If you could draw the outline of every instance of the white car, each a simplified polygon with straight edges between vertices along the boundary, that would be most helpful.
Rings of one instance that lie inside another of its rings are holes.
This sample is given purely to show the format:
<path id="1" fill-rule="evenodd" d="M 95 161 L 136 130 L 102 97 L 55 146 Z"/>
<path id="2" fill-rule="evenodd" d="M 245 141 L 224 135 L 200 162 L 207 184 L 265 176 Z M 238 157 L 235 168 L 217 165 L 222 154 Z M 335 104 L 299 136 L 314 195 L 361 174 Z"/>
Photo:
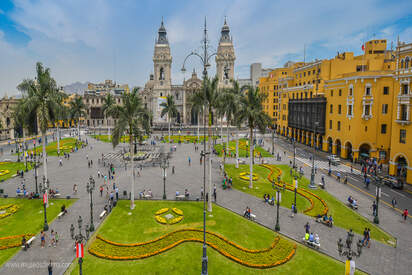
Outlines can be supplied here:
<path id="1" fill-rule="evenodd" d="M 329 162 L 330 160 L 333 165 L 338 165 L 340 162 L 340 158 L 338 156 L 334 155 L 329 155 L 328 158 Z"/>

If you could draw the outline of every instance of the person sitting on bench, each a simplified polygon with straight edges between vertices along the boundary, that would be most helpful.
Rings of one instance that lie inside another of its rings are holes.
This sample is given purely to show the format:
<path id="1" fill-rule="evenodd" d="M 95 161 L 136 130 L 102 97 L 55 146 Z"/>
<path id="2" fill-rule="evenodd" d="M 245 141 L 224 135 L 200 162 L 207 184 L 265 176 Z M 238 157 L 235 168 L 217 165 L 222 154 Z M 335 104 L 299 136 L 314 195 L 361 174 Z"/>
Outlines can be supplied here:
<path id="1" fill-rule="evenodd" d="M 67 211 L 65 206 L 64 203 L 61 207 L 61 211 L 63 214 L 63 215 L 67 214 Z"/>
<path id="2" fill-rule="evenodd" d="M 327 222 L 328 219 L 327 214 L 324 214 L 323 218 L 323 222 Z"/>
<path id="3" fill-rule="evenodd" d="M 305 233 L 305 241 L 309 241 L 309 235 L 310 237 L 309 233 Z"/>
<path id="4" fill-rule="evenodd" d="M 316 218 L 317 223 L 318 222 L 321 222 L 322 218 L 322 215 L 320 214 L 318 214 Z"/>
<path id="5" fill-rule="evenodd" d="M 313 233 L 310 233 L 309 238 L 309 242 L 314 242 L 314 237 Z"/>
<path id="6" fill-rule="evenodd" d="M 315 234 L 314 242 L 317 244 L 321 243 L 320 242 L 320 240 L 318 234 Z"/>
<path id="7" fill-rule="evenodd" d="M 332 215 L 330 215 L 327 223 L 330 225 L 334 224 L 333 223 Z"/>
<path id="8" fill-rule="evenodd" d="M 352 207 L 356 208 L 357 206 L 357 201 L 354 199 L 353 198 Z"/>
<path id="9" fill-rule="evenodd" d="M 27 249 L 29 246 L 27 243 L 25 236 L 23 234 L 22 241 L 22 246 L 24 246 L 24 250 L 28 250 Z"/>
<path id="10" fill-rule="evenodd" d="M 272 197 L 269 202 L 270 205 L 274 205 L 275 201 L 273 194 Z"/>
<path id="11" fill-rule="evenodd" d="M 243 216 L 249 219 L 250 219 L 250 214 L 251 212 L 249 207 L 247 206 Z"/>
<path id="12" fill-rule="evenodd" d="M 348 201 L 351 205 L 353 203 L 353 199 L 350 195 L 348 198 Z"/>

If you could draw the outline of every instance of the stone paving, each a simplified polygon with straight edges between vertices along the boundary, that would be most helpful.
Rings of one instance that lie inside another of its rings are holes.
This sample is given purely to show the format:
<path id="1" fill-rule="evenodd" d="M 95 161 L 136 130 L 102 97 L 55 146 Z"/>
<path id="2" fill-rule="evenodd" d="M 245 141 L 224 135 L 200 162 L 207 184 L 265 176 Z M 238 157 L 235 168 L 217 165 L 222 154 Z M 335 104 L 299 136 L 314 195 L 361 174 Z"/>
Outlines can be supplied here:
<path id="1" fill-rule="evenodd" d="M 47 270 L 47 264 L 41 267 L 41 263 L 48 263 L 49 259 L 56 263 L 53 274 L 63 274 L 68 264 L 72 262 L 75 256 L 73 249 L 74 242 L 70 239 L 69 228 L 71 223 L 77 224 L 78 214 L 82 215 L 85 224 L 89 224 L 89 197 L 85 190 L 88 178 L 92 173 L 96 181 L 96 189 L 93 196 L 94 206 L 94 219 L 96 228 L 100 222 L 98 216 L 102 210 L 106 200 L 106 196 L 100 197 L 98 187 L 104 181 L 97 178 L 97 171 L 106 172 L 107 168 L 99 167 L 96 160 L 102 153 L 113 152 L 111 145 L 88 138 L 93 150 L 85 149 L 71 155 L 69 162 L 65 159 L 63 168 L 58 168 L 58 159 L 50 157 L 48 162 L 51 187 L 58 186 L 60 193 L 64 196 L 69 195 L 80 198 L 69 209 L 69 214 L 61 219 L 52 222 L 49 227 L 58 231 L 62 237 L 58 248 L 40 248 L 39 242 L 26 252 L 21 251 L 0 269 L 0 274 L 45 274 Z M 380 207 L 380 226 L 397 238 L 397 247 L 395 248 L 373 241 L 370 249 L 365 248 L 361 257 L 355 260 L 358 267 L 372 274 L 409 274 L 408 267 L 411 263 L 412 241 L 410 237 L 412 233 L 411 221 L 402 222 L 399 214 L 386 207 Z M 177 145 L 177 150 L 171 158 L 167 175 L 166 190 L 167 198 L 174 200 L 176 191 L 183 193 L 187 187 L 192 200 L 200 197 L 200 190 L 203 185 L 203 168 L 200 164 L 199 152 L 194 152 L 192 144 Z M 257 222 L 265 226 L 273 229 L 275 224 L 276 208 L 263 203 L 261 199 L 236 190 L 222 190 L 220 184 L 222 178 L 219 174 L 218 163 L 222 158 L 213 158 L 214 162 L 212 176 L 213 182 L 218 187 L 217 200 L 218 204 L 235 212 L 241 214 L 247 206 L 251 207 L 252 211 L 257 217 Z M 337 227 L 329 228 L 315 222 L 313 218 L 298 213 L 292 220 L 289 209 L 280 208 L 280 221 L 281 233 L 293 239 L 300 241 L 304 233 L 304 224 L 309 221 L 311 230 L 319 234 L 321 241 L 321 251 L 341 260 L 345 259 L 338 256 L 336 242 L 339 237 L 345 238 L 346 230 Z M 161 199 L 163 194 L 163 187 L 162 170 L 158 167 L 145 167 L 135 179 L 135 198 L 141 190 L 152 190 L 155 199 Z M 352 189 L 327 178 L 327 191 L 345 203 L 348 195 L 353 193 Z M 120 191 L 120 198 L 123 198 L 123 190 L 130 191 L 130 170 L 123 167 L 116 170 L 115 182 Z M 370 207 L 372 202 L 368 196 L 355 195 L 359 202 L 359 213 L 370 220 L 372 219 Z M 15 194 L 16 185 L 21 179 L 12 179 L 3 184 L 5 191 L 10 195 Z M 86 155 L 94 161 L 94 168 L 87 168 Z M 79 189 L 77 196 L 72 194 L 73 183 L 78 183 Z M 26 179 L 26 187 L 34 180 Z M 171 174 L 172 166 L 175 166 L 175 174 Z M 310 172 L 305 166 L 305 172 L 308 176 Z M 190 167 L 188 163 L 188 157 L 192 160 Z M 270 162 L 277 163 L 274 159 L 269 159 Z M 283 163 L 290 163 L 287 158 Z M 31 170 L 28 175 L 34 175 Z"/>

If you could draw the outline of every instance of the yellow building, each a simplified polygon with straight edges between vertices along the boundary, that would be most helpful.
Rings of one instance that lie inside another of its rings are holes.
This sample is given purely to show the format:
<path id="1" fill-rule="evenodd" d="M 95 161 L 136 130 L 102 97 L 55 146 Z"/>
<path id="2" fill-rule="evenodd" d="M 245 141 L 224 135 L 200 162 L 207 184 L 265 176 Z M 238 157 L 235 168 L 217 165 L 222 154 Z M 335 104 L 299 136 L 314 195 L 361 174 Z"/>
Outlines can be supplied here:
<path id="1" fill-rule="evenodd" d="M 406 135 L 410 122 L 410 107 L 412 95 L 409 87 L 410 79 L 412 75 L 412 44 L 398 46 L 397 54 L 387 48 L 386 40 L 370 40 L 365 45 L 364 54 L 356 56 L 351 52 L 338 53 L 334 58 L 325 60 L 318 60 L 308 63 L 295 63 L 289 62 L 282 68 L 275 69 L 266 77 L 260 79 L 259 87 L 262 92 L 268 93 L 268 98 L 264 104 L 264 110 L 275 119 L 277 133 L 283 135 L 310 146 L 316 145 L 319 149 L 341 157 L 357 161 L 365 157 L 373 157 L 381 162 L 390 164 L 390 174 L 396 175 L 398 170 L 404 172 L 410 170 L 412 155 L 411 151 L 412 139 Z M 406 174 L 408 184 L 412 184 L 412 171 Z M 315 127 L 317 136 L 314 138 Z M 319 122 L 316 127 L 314 121 Z"/>

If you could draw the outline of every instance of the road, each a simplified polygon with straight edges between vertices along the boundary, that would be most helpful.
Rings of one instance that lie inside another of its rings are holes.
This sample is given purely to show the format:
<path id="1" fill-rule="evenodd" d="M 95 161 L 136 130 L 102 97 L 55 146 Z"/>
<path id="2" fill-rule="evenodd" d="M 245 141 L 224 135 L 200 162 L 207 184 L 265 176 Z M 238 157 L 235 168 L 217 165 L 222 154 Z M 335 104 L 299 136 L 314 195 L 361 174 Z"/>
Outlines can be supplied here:
<path id="1" fill-rule="evenodd" d="M 336 178 L 337 173 L 340 172 L 342 180 L 346 175 L 348 178 L 348 185 L 352 187 L 355 192 L 360 192 L 366 194 L 371 197 L 375 197 L 376 187 L 372 181 L 368 189 L 366 188 L 362 174 L 358 169 L 354 168 L 352 173 L 351 171 L 350 164 L 346 162 L 343 162 L 338 166 L 331 165 L 332 175 Z M 401 190 L 393 189 L 385 185 L 381 188 L 381 195 L 380 202 L 391 208 L 391 202 L 394 197 L 397 202 L 396 211 L 400 212 L 404 209 L 412 209 L 412 193 L 408 190 Z M 311 158 L 313 149 L 301 144 L 296 143 L 296 162 L 298 167 L 303 165 L 312 167 L 312 162 Z M 325 174 L 326 185 L 327 184 L 329 164 L 327 158 L 327 153 L 323 152 L 316 152 L 315 159 L 315 167 L 323 173 Z M 275 137 L 275 146 L 280 146 L 286 152 L 287 156 L 293 159 L 293 145 L 282 137 Z M 355 193 L 352 197 L 356 197 Z"/>

